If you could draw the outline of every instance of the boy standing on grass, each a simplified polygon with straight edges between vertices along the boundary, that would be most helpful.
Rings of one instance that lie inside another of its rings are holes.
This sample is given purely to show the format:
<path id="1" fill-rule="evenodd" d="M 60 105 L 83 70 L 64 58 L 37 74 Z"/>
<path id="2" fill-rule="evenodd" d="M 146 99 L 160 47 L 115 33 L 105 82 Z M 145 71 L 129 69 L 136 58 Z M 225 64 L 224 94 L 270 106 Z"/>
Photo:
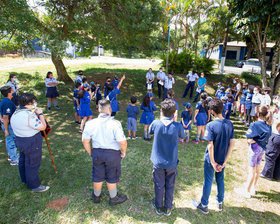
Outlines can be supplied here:
<path id="1" fill-rule="evenodd" d="M 218 191 L 216 201 L 217 199 L 217 206 L 219 211 L 222 211 L 224 195 L 224 168 L 231 152 L 234 144 L 234 130 L 232 122 L 228 120 L 223 118 L 222 114 L 223 110 L 223 102 L 219 99 L 213 99 L 209 104 L 211 111 L 215 118 L 213 121 L 207 124 L 204 138 L 208 143 L 205 154 L 204 159 L 204 175 L 203 194 L 200 202 L 195 201 L 197 200 L 192 200 L 193 205 L 203 213 L 208 215 L 208 202 L 213 182 L 214 175 L 215 173 L 215 177 Z"/>
<path id="2" fill-rule="evenodd" d="M 131 99 L 131 104 L 128 105 L 126 110 L 128 114 L 127 115 L 127 126 L 128 136 L 127 140 L 131 139 L 134 140 L 138 137 L 136 137 L 137 125 L 137 116 L 139 113 L 139 109 L 136 105 L 137 99 L 135 96 L 132 96 Z M 132 130 L 133 136 L 131 136 L 131 128 Z"/>
<path id="3" fill-rule="evenodd" d="M 159 215 L 163 214 L 167 216 L 171 215 L 171 211 L 173 203 L 173 196 L 176 178 L 177 174 L 178 156 L 178 146 L 179 138 L 184 139 L 185 136 L 183 126 L 179 123 L 173 121 L 173 118 L 176 111 L 176 103 L 171 99 L 165 99 L 161 104 L 161 116 L 160 120 L 153 121 L 150 127 L 149 132 L 150 135 L 154 135 L 154 139 L 151 156 L 151 160 L 153 164 L 153 178 L 155 193 L 155 197 L 152 201 L 152 204 L 155 209 L 156 213 Z M 164 202 L 163 204 L 163 198 L 165 195 Z"/>

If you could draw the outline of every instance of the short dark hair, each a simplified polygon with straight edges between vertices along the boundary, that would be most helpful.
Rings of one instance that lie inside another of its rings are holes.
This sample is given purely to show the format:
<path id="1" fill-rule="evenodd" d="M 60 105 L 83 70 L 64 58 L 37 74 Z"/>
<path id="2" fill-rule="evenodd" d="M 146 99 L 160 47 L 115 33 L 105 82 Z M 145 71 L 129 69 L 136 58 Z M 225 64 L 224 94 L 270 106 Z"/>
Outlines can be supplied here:
<path id="1" fill-rule="evenodd" d="M 75 88 L 79 88 L 81 85 L 81 83 L 80 82 L 76 82 L 75 84 Z"/>
<path id="2" fill-rule="evenodd" d="M 32 94 L 30 93 L 23 93 L 21 96 L 20 94 L 19 101 L 20 106 L 25 106 L 30 104 L 34 104 L 32 103 L 38 99 Z"/>
<path id="3" fill-rule="evenodd" d="M 263 88 L 263 91 L 268 93 L 268 95 L 271 91 L 271 88 L 267 87 Z"/>
<path id="4" fill-rule="evenodd" d="M 173 89 L 169 89 L 167 93 L 168 96 L 172 98 L 175 96 L 175 93 Z"/>
<path id="5" fill-rule="evenodd" d="M 78 74 L 83 73 L 83 72 L 84 71 L 80 70 L 79 69 Z"/>
<path id="6" fill-rule="evenodd" d="M 50 75 L 53 74 L 50 70 L 49 72 L 47 72 L 46 78 L 49 78 Z"/>
<path id="7" fill-rule="evenodd" d="M 106 109 L 106 107 L 111 105 L 111 102 L 110 101 L 106 99 L 101 99 L 103 100 L 99 100 L 98 104 L 100 112 L 101 111 L 105 110 L 104 109 L 105 107 Z"/>
<path id="8" fill-rule="evenodd" d="M 111 83 L 107 85 L 107 90 L 110 91 L 114 89 L 114 85 L 115 84 Z"/>
<path id="9" fill-rule="evenodd" d="M 12 88 L 10 87 L 12 86 L 5 86 L 1 88 L 1 94 L 5 97 L 7 97 L 9 93 L 11 93 Z"/>
<path id="10" fill-rule="evenodd" d="M 132 96 L 130 100 L 132 104 L 135 104 L 137 102 L 137 98 L 134 96 Z"/>
<path id="11" fill-rule="evenodd" d="M 82 82 L 84 82 L 88 80 L 86 79 L 88 78 L 84 77 L 82 78 Z"/>
<path id="12" fill-rule="evenodd" d="M 223 111 L 223 104 L 222 100 L 221 100 L 217 98 L 213 99 L 213 100 L 209 102 L 209 106 L 210 110 L 214 111 L 216 114 L 221 114 Z"/>
<path id="13" fill-rule="evenodd" d="M 12 72 L 9 76 L 9 78 L 7 82 L 12 81 L 10 80 L 16 76 L 17 75 L 13 73 Z"/>
<path id="14" fill-rule="evenodd" d="M 228 99 L 233 99 L 233 95 L 230 94 L 226 97 L 228 97 Z"/>
<path id="15" fill-rule="evenodd" d="M 175 104 L 174 100 L 170 99 L 165 99 L 161 104 L 161 108 L 162 114 L 166 117 L 172 117 L 177 109 L 176 102 Z"/>

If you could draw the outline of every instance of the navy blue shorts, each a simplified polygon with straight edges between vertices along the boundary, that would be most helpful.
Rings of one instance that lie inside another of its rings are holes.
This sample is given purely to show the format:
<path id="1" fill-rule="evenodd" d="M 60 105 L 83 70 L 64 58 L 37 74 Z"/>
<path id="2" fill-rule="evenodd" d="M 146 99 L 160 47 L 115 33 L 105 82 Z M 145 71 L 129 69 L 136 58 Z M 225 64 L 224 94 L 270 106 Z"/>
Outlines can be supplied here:
<path id="1" fill-rule="evenodd" d="M 119 182 L 119 179 L 121 175 L 121 158 L 120 154 L 121 152 L 120 150 L 102 149 L 93 149 L 91 154 L 93 162 L 92 175 L 92 181 L 95 182 L 102 182 L 106 180 L 107 183 L 115 183 Z"/>

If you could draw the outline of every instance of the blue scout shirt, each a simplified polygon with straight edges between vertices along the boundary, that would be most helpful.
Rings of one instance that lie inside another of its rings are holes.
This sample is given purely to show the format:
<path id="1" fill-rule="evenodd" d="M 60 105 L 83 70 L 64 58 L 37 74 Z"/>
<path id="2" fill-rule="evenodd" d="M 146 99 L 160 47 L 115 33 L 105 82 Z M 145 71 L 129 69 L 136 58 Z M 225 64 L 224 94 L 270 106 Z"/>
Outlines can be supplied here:
<path id="1" fill-rule="evenodd" d="M 207 124 L 204 139 L 207 141 L 213 141 L 214 149 L 214 156 L 215 162 L 221 165 L 224 163 L 230 142 L 230 140 L 234 138 L 234 128 L 232 122 L 226 119 L 219 119 L 215 118 L 213 121 Z M 208 146 L 207 146 L 204 158 L 204 161 L 211 163 L 209 154 L 208 150 Z"/>
<path id="2" fill-rule="evenodd" d="M 246 98 L 246 96 L 248 92 L 248 90 L 243 90 L 242 93 L 240 100 L 240 104 L 245 104 Z"/>
<path id="3" fill-rule="evenodd" d="M 228 112 L 226 116 L 226 119 L 229 119 L 231 114 L 232 102 L 230 101 L 229 100 L 226 104 L 226 110 L 228 110 Z"/>
<path id="4" fill-rule="evenodd" d="M 207 113 L 208 112 L 206 107 L 203 107 L 203 106 L 201 102 L 202 101 L 199 101 L 196 106 L 196 110 L 199 110 L 200 113 Z"/>
<path id="5" fill-rule="evenodd" d="M 128 113 L 127 117 L 130 118 L 128 117 L 135 118 L 137 121 L 137 116 L 139 113 L 139 108 L 137 106 L 133 106 L 129 104 L 127 107 L 127 110 L 126 110 Z"/>
<path id="6" fill-rule="evenodd" d="M 101 89 L 99 86 L 96 93 L 96 99 L 101 100 L 102 98 Z"/>
<path id="7" fill-rule="evenodd" d="M 252 107 L 252 101 L 253 93 L 247 92 L 246 97 L 245 105 L 246 109 L 251 109 Z"/>
<path id="8" fill-rule="evenodd" d="M 205 77 L 203 78 L 199 77 L 201 78 L 199 78 L 197 84 L 198 82 L 198 87 L 199 87 L 207 83 L 207 81 Z M 205 87 L 205 86 L 200 89 L 203 91 L 204 91 Z"/>
<path id="9" fill-rule="evenodd" d="M 115 89 L 108 93 L 107 98 L 107 99 L 111 101 L 111 104 L 112 112 L 116 112 L 119 111 L 119 105 L 117 99 L 117 94 L 120 94 L 121 93 L 120 89 L 116 88 Z"/>
<path id="10" fill-rule="evenodd" d="M 16 107 L 14 103 L 9 99 L 5 97 L 0 103 L 0 113 L 3 118 L 3 115 L 8 115 L 10 121 L 11 117 L 15 111 L 16 109 Z"/>
<path id="11" fill-rule="evenodd" d="M 185 136 L 183 126 L 179 123 L 172 121 L 173 117 L 167 119 L 167 123 L 161 120 L 154 120 L 151 125 L 149 129 L 149 134 L 154 135 L 154 139 L 151 156 L 151 161 L 155 167 L 165 169 L 169 169 L 177 167 L 178 162 L 178 146 L 179 138 L 184 138 Z"/>
<path id="12" fill-rule="evenodd" d="M 220 99 L 222 99 L 220 98 L 226 95 L 225 92 L 220 91 L 218 92 L 217 93 L 216 97 Z"/>
<path id="13" fill-rule="evenodd" d="M 181 119 L 182 117 L 186 126 L 188 124 L 185 122 L 190 122 L 188 121 L 192 120 L 192 114 L 189 113 L 189 111 L 182 111 L 181 115 Z"/>
<path id="14" fill-rule="evenodd" d="M 246 133 L 246 137 L 250 139 L 252 139 L 265 150 L 266 150 L 266 146 L 268 142 L 268 140 L 271 135 L 272 127 L 269 125 L 264 121 L 257 121 L 253 123 L 252 123 Z"/>

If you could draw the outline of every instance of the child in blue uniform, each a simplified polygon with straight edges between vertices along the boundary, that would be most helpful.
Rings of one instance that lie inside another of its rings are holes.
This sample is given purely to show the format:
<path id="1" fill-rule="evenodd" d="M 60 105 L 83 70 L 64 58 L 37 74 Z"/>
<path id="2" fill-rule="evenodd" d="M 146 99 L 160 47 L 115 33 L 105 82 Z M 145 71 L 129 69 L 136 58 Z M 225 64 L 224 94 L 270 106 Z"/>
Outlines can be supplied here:
<path id="1" fill-rule="evenodd" d="M 101 88 L 99 83 L 96 83 L 96 89 L 95 93 L 96 99 L 96 111 L 98 111 L 98 104 L 100 100 L 102 100 Z"/>
<path id="2" fill-rule="evenodd" d="M 178 116 L 179 107 L 178 102 L 174 99 L 175 93 L 173 89 L 169 89 L 167 92 L 167 95 L 168 99 L 172 99 L 176 104 L 176 111 L 174 117 L 174 121 L 177 122 Z"/>
<path id="3" fill-rule="evenodd" d="M 207 100 L 207 106 L 208 104 L 207 109 L 207 114 L 209 110 L 209 119 L 207 123 L 211 122 L 212 120 L 212 115 L 210 109 L 209 104 L 212 100 L 213 98 L 209 96 L 208 96 L 206 100 Z"/>
<path id="4" fill-rule="evenodd" d="M 137 99 L 135 96 L 132 96 L 131 99 L 131 104 L 128 105 L 126 110 L 128 114 L 127 115 L 127 124 L 128 138 L 126 139 L 130 139 L 134 140 L 138 137 L 136 137 L 137 125 L 137 116 L 139 113 L 139 109 L 136 105 Z M 131 128 L 132 130 L 133 136 L 131 136 Z"/>
<path id="5" fill-rule="evenodd" d="M 220 89 L 221 90 L 217 92 L 216 96 L 218 99 L 222 99 L 220 98 L 226 95 L 225 91 L 225 87 L 221 86 Z"/>
<path id="6" fill-rule="evenodd" d="M 148 129 L 150 125 L 154 120 L 155 119 L 154 115 L 154 111 L 158 110 L 157 109 L 155 104 L 152 100 L 152 98 L 153 94 L 148 92 L 146 96 L 144 97 L 143 102 L 141 105 L 140 109 L 143 110 L 142 117 L 141 115 L 140 122 L 142 124 L 144 124 L 144 140 L 151 140 L 150 134 L 148 134 Z"/>
<path id="7" fill-rule="evenodd" d="M 48 105 L 48 110 L 52 109 L 51 108 L 51 103 L 53 102 L 55 108 L 58 109 L 59 109 L 59 105 L 58 107 L 56 99 L 59 95 L 59 93 L 57 91 L 56 87 L 59 83 L 57 81 L 53 76 L 53 73 L 49 71 L 47 74 L 45 81 L 45 84 L 47 88 L 46 91 L 46 97 L 48 98 L 48 102 L 47 107 Z"/>
<path id="8" fill-rule="evenodd" d="M 245 107 L 246 109 L 246 126 L 249 126 L 251 123 L 251 113 L 252 105 L 252 101 L 254 86 L 250 85 L 248 89 L 248 91 L 246 95 Z"/>
<path id="9" fill-rule="evenodd" d="M 256 106 L 256 114 L 259 120 L 253 123 L 252 123 L 246 133 L 246 136 L 248 140 L 249 148 L 248 152 L 249 168 L 249 174 L 246 185 L 246 187 L 244 190 L 243 188 L 235 189 L 236 192 L 247 198 L 249 198 L 255 194 L 255 187 L 257 183 L 259 176 L 260 171 L 259 168 L 264 152 L 265 152 L 269 137 L 270 137 L 272 129 L 270 125 L 271 119 L 270 113 L 267 106 Z"/>
<path id="10" fill-rule="evenodd" d="M 108 93 L 107 86 L 111 83 L 111 79 L 112 78 L 108 77 L 107 76 L 106 81 L 104 85 L 104 99 L 107 97 Z"/>
<path id="11" fill-rule="evenodd" d="M 120 89 L 123 81 L 125 79 L 125 75 L 123 75 L 117 87 L 114 87 L 113 83 L 108 84 L 107 89 L 108 94 L 106 98 L 106 99 L 111 101 L 111 107 L 112 111 L 111 116 L 114 117 L 116 116 L 116 114 L 119 110 L 119 105 L 117 99 L 117 94 L 119 94 L 121 93 Z"/>
<path id="12" fill-rule="evenodd" d="M 221 99 L 223 103 L 223 110 L 222 115 L 225 119 L 226 116 L 226 113 L 228 109 L 227 107 L 227 103 L 228 99 L 227 96 L 223 96 L 222 98 L 221 96 Z"/>
<path id="13" fill-rule="evenodd" d="M 210 109 L 215 118 L 213 121 L 207 124 L 205 135 L 204 139 L 208 142 L 204 158 L 204 176 L 203 193 L 200 202 L 193 200 L 192 202 L 194 206 L 204 214 L 209 214 L 208 207 L 209 197 L 211 193 L 214 175 L 215 173 L 215 177 L 217 185 L 217 196 L 216 198 L 218 211 L 222 211 L 223 207 L 224 194 L 225 190 L 224 181 L 224 169 L 234 145 L 234 130 L 232 122 L 228 120 L 223 118 L 222 114 L 223 108 L 223 102 L 219 99 L 213 99 L 210 103 Z"/>
<path id="14" fill-rule="evenodd" d="M 79 115 L 79 104 L 78 93 L 81 89 L 81 84 L 80 82 L 76 82 L 75 85 L 75 87 L 73 96 L 75 111 L 75 123 L 80 124 L 81 124 L 81 117 Z"/>
<path id="15" fill-rule="evenodd" d="M 79 104 L 80 102 L 79 109 L 79 115 L 82 119 L 79 132 L 81 132 L 82 134 L 84 126 L 87 121 L 92 119 L 92 116 L 93 114 L 90 108 L 90 103 L 92 98 L 90 93 L 87 91 L 89 91 L 89 87 L 82 87 L 80 91 L 78 92 Z"/>
<path id="16" fill-rule="evenodd" d="M 113 83 L 114 86 L 117 87 L 119 83 L 118 77 L 119 76 L 115 75 L 112 83 Z"/>
<path id="17" fill-rule="evenodd" d="M 234 99 L 233 95 L 228 95 L 228 102 L 226 104 L 227 110 L 225 114 L 225 118 L 227 119 L 231 119 L 230 118 L 232 111 L 232 100 L 234 100 Z"/>
<path id="18" fill-rule="evenodd" d="M 183 105 L 185 108 L 185 112 L 184 110 L 181 114 L 181 124 L 183 125 L 186 138 L 186 143 L 190 142 L 189 141 L 189 131 L 191 130 L 192 114 L 192 105 L 189 103 L 184 103 Z M 184 139 L 181 139 L 180 142 L 184 143 Z"/>
<path id="19" fill-rule="evenodd" d="M 151 156 L 151 160 L 153 164 L 153 178 L 155 194 L 155 198 L 152 200 L 152 204 L 155 209 L 157 214 L 159 215 L 163 214 L 167 216 L 171 214 L 173 203 L 173 195 L 175 186 L 175 182 L 177 174 L 178 156 L 178 142 L 180 138 L 182 139 L 185 137 L 184 130 L 181 124 L 173 121 L 173 118 L 176 110 L 176 106 L 175 102 L 171 99 L 165 99 L 161 104 L 161 116 L 160 120 L 154 120 L 151 125 L 149 129 L 149 135 L 154 135 L 154 139 Z"/>
<path id="20" fill-rule="evenodd" d="M 240 113 L 239 118 L 243 121 L 241 122 L 245 123 L 246 117 L 246 105 L 245 107 L 246 98 L 248 90 L 248 83 L 245 83 L 243 86 L 242 95 L 241 93 L 240 102 L 239 111 Z"/>
<path id="21" fill-rule="evenodd" d="M 197 125 L 197 132 L 196 139 L 192 141 L 196 144 L 198 144 L 198 141 L 204 142 L 203 137 L 204 137 L 205 127 L 210 118 L 210 112 L 211 111 L 207 110 L 208 105 L 207 104 L 207 97 L 208 97 L 207 93 L 203 92 L 200 97 L 200 101 L 197 103 L 194 116 L 194 125 Z"/>

